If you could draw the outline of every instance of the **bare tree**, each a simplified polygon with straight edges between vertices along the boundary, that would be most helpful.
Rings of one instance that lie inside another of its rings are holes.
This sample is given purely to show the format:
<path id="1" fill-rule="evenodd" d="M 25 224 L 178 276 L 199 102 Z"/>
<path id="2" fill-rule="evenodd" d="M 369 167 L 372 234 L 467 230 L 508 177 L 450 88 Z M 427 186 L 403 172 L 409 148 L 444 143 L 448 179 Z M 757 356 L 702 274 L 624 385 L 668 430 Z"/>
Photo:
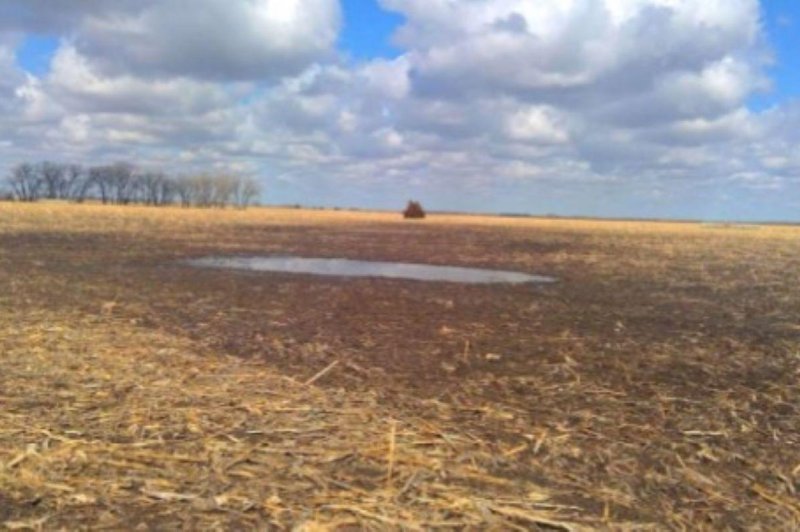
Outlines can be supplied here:
<path id="1" fill-rule="evenodd" d="M 214 179 L 210 176 L 205 174 L 201 174 L 190 177 L 189 181 L 193 196 L 193 202 L 196 206 L 203 207 L 209 207 L 213 205 L 215 194 L 215 188 Z"/>
<path id="2" fill-rule="evenodd" d="M 44 190 L 44 196 L 49 199 L 61 199 L 64 191 L 65 183 L 65 173 L 66 167 L 62 164 L 56 163 L 49 161 L 45 161 L 38 164 L 36 168 L 39 174 Z"/>
<path id="3" fill-rule="evenodd" d="M 141 198 L 144 203 L 148 205 L 164 205 L 171 202 L 174 195 L 175 188 L 171 179 L 162 172 L 147 171 L 137 175 L 136 178 L 139 181 L 141 190 Z"/>
<path id="4" fill-rule="evenodd" d="M 164 176 L 161 174 L 154 172 L 144 172 L 136 176 L 137 180 L 141 182 L 142 194 L 142 201 L 147 205 L 158 205 L 160 198 L 160 186 Z"/>
<path id="5" fill-rule="evenodd" d="M 68 199 L 81 201 L 86 195 L 88 188 L 88 183 L 83 168 L 79 165 L 58 163 L 50 161 L 44 161 L 35 165 L 26 164 L 24 171 L 28 173 L 27 182 L 38 182 L 38 196 L 50 199 Z M 31 172 L 35 173 L 37 177 L 30 176 Z"/>
<path id="6" fill-rule="evenodd" d="M 64 176 L 64 184 L 61 195 L 62 198 L 80 202 L 84 201 L 89 191 L 91 185 L 89 177 L 83 167 L 77 164 L 70 164 L 65 167 Z"/>
<path id="7" fill-rule="evenodd" d="M 133 165 L 125 162 L 91 167 L 87 170 L 76 164 L 63 164 L 46 161 L 35 165 L 24 163 L 16 166 L 6 182 L 14 197 L 24 201 L 33 201 L 41 197 L 57 199 L 68 199 L 80 202 L 89 197 L 96 197 L 104 203 L 128 204 L 134 202 L 141 202 L 150 205 L 164 205 L 178 200 L 182 206 L 215 207 L 223 208 L 229 204 L 244 208 L 253 203 L 260 194 L 259 184 L 255 180 L 229 174 L 200 174 L 178 177 L 171 177 L 160 171 L 137 171 Z"/>
<path id="8" fill-rule="evenodd" d="M 29 163 L 21 163 L 13 168 L 12 172 L 7 181 L 14 195 L 18 200 L 31 202 L 39 199 L 42 188 L 42 182 L 39 173 L 35 167 Z"/>
<path id="9" fill-rule="evenodd" d="M 89 188 L 95 188 L 99 194 L 99 198 L 103 204 L 109 203 L 112 199 L 112 187 L 110 177 L 109 166 L 96 166 L 91 168 L 90 167 L 88 180 Z"/>
<path id="10" fill-rule="evenodd" d="M 194 188 L 192 184 L 191 179 L 185 176 L 181 176 L 173 180 L 174 191 L 178 198 L 182 207 L 188 207 L 192 205 L 194 201 Z"/>
<path id="11" fill-rule="evenodd" d="M 173 203 L 176 193 L 175 180 L 169 176 L 162 174 L 163 178 L 160 183 L 159 192 L 159 205 L 165 205 Z"/>
<path id="12" fill-rule="evenodd" d="M 134 178 L 134 168 L 131 164 L 124 162 L 118 162 L 108 167 L 107 170 L 113 198 L 115 203 L 123 205 L 127 204 L 134 200 L 136 190 Z"/>
<path id="13" fill-rule="evenodd" d="M 238 178 L 231 175 L 219 174 L 212 177 L 213 193 L 212 205 L 217 207 L 222 208 L 232 202 L 238 185 Z"/>
<path id="14" fill-rule="evenodd" d="M 233 200 L 238 207 L 245 208 L 254 202 L 259 197 L 261 192 L 259 183 L 253 179 L 248 177 L 239 177 L 237 181 L 233 196 Z"/>

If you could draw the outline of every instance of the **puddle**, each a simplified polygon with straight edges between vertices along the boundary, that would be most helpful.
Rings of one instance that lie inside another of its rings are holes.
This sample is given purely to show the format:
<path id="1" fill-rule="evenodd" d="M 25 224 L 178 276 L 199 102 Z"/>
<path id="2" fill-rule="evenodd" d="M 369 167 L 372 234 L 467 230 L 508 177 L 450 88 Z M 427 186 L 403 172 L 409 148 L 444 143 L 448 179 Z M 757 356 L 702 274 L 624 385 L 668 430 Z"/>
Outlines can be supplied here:
<path id="1" fill-rule="evenodd" d="M 357 260 L 270 256 L 262 257 L 207 257 L 187 261 L 190 265 L 198 267 L 241 270 L 353 277 L 374 277 L 428 281 L 439 281 L 475 284 L 509 283 L 513 284 L 554 282 L 555 278 L 518 272 L 460 267 L 405 263 L 364 261 Z"/>

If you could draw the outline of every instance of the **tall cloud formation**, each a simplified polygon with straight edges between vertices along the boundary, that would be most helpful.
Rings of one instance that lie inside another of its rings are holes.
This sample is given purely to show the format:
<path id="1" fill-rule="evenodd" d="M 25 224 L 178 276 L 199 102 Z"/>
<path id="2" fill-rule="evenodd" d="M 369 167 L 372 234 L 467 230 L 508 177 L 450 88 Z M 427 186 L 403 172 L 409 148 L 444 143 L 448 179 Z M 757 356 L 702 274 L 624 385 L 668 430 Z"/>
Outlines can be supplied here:
<path id="1" fill-rule="evenodd" d="M 229 167 L 263 176 L 276 200 L 393 206 L 411 193 L 441 208 L 563 212 L 619 215 L 781 217 L 800 210 L 797 188 L 800 162 L 793 119 L 800 118 L 800 105 L 790 102 L 756 113 L 746 105 L 750 96 L 771 87 L 766 72 L 770 57 L 757 0 L 379 0 L 383 8 L 402 14 L 405 21 L 392 39 L 403 52 L 397 58 L 354 61 L 336 45 L 343 18 L 336 0 L 203 0 L 187 5 L 177 0 L 114 1 L 8 0 L 0 6 L 0 150 L 5 165 L 24 158 L 56 157 L 74 160 L 138 159 L 173 170 L 207 167 Z M 24 71 L 14 61 L 15 50 L 30 31 L 59 35 L 61 41 L 48 73 L 38 78 Z"/>
<path id="2" fill-rule="evenodd" d="M 89 57 L 102 72 L 109 75 L 133 74 L 143 76 L 182 76 L 220 81 L 273 79 L 294 73 L 314 60 L 325 58 L 337 40 L 340 24 L 340 10 L 336 0 L 246 0 L 238 2 L 225 2 L 217 0 L 194 0 L 190 3 L 179 0 L 97 0 L 93 1 L 55 0 L 9 0 L 0 7 L 0 19 L 17 21 L 17 25 L 7 23 L 7 30 L 56 32 L 68 38 L 79 53 Z"/>

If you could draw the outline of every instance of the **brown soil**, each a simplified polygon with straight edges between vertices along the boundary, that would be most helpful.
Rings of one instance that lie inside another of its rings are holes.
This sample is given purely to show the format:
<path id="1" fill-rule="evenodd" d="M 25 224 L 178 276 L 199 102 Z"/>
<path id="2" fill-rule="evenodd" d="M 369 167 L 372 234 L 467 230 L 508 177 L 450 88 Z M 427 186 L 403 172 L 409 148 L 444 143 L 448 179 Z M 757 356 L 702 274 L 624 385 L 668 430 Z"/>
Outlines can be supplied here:
<path id="1" fill-rule="evenodd" d="M 22 316 L 41 311 L 112 317 L 127 326 L 183 339 L 206 356 L 233 355 L 303 382 L 333 362 L 339 363 L 315 383 L 330 392 L 374 397 L 377 407 L 399 419 L 411 415 L 435 423 L 447 407 L 449 423 L 462 433 L 490 445 L 501 459 L 493 475 L 511 480 L 524 479 L 553 492 L 558 505 L 574 508 L 576 522 L 597 526 L 732 529 L 796 529 L 800 520 L 800 229 L 715 227 L 692 224 L 617 223 L 430 217 L 424 222 L 395 221 L 384 215 L 290 211 L 214 212 L 62 206 L 0 206 L 0 282 L 8 288 L 0 296 L 0 307 Z M 352 279 L 195 269 L 181 264 L 182 259 L 210 255 L 271 253 L 500 268 L 554 276 L 560 280 L 552 285 L 480 286 L 379 279 Z M 0 522 L 41 516 L 25 502 L 9 503 L 0 483 Z M 7 381 L 0 397 L 14 395 Z M 365 487 L 374 472 L 364 470 Z"/>

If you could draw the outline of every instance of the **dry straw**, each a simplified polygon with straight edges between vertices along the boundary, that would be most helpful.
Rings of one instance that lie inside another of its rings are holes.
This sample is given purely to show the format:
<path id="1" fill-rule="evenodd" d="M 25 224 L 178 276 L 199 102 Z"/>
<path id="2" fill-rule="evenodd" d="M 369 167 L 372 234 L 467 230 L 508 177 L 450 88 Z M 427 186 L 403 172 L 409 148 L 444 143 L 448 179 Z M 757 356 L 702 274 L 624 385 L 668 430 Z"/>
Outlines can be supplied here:
<path id="1" fill-rule="evenodd" d="M 491 240 L 510 248 L 508 258 L 535 272 L 543 265 L 568 274 L 564 292 L 541 309 L 563 319 L 564 328 L 554 335 L 521 337 L 548 348 L 545 356 L 516 373 L 508 352 L 482 350 L 480 337 L 498 323 L 477 324 L 479 335 L 460 338 L 452 327 L 440 329 L 452 338 L 452 354 L 460 368 L 492 366 L 458 381 L 457 391 L 441 401 L 407 396 L 370 371 L 381 362 L 350 357 L 370 350 L 331 353 L 332 358 L 312 359 L 295 381 L 255 361 L 222 356 L 213 347 L 161 332 L 179 303 L 163 306 L 161 318 L 142 328 L 129 320 L 148 316 L 149 307 L 130 310 L 135 301 L 154 303 L 163 286 L 137 300 L 153 277 L 137 277 L 159 257 L 208 251 L 231 252 L 275 245 L 269 226 L 313 227 L 350 245 L 350 229 L 368 224 L 376 232 L 408 227 L 397 213 L 342 213 L 259 209 L 210 213 L 192 210 L 43 205 L 0 205 L 0 529 L 146 528 L 235 529 L 555 529 L 718 529 L 797 530 L 800 525 L 799 385 L 798 322 L 798 229 L 785 227 L 712 227 L 700 225 L 432 216 L 413 228 L 417 237 L 471 232 L 469 242 L 483 234 L 481 246 L 428 246 L 438 259 L 493 264 Z M 599 292 L 595 309 L 571 302 L 568 287 L 599 280 L 612 286 L 635 286 L 642 300 L 616 301 L 616 294 Z M 672 337 L 650 338 L 673 319 L 665 310 L 724 316 L 693 338 L 677 326 Z M 623 314 L 609 329 L 596 331 L 603 343 L 589 343 L 593 322 L 606 323 L 603 312 Z M 558 244 L 552 253 L 528 252 L 529 246 L 552 239 Z M 292 247 L 311 231 L 295 230 L 282 243 Z M 380 236 L 381 253 L 407 254 Z M 577 239 L 581 247 L 562 248 Z"/>
<path id="2" fill-rule="evenodd" d="M 394 421 L 371 396 L 308 386 L 334 368 L 332 364 L 304 383 L 268 371 L 263 365 L 226 357 L 196 356 L 186 342 L 163 334 L 138 330 L 101 313 L 98 317 L 36 313 L 3 315 L 0 366 L 0 523 L 9 529 L 152 526 L 162 528 L 274 527 L 313 530 L 354 526 L 369 529 L 487 528 L 579 530 L 595 521 L 579 509 L 554 503 L 547 489 L 523 479 L 505 478 L 495 472 L 498 460 L 487 443 L 460 433 L 457 426 L 428 421 L 449 418 L 445 405 L 421 418 L 411 415 Z"/>

